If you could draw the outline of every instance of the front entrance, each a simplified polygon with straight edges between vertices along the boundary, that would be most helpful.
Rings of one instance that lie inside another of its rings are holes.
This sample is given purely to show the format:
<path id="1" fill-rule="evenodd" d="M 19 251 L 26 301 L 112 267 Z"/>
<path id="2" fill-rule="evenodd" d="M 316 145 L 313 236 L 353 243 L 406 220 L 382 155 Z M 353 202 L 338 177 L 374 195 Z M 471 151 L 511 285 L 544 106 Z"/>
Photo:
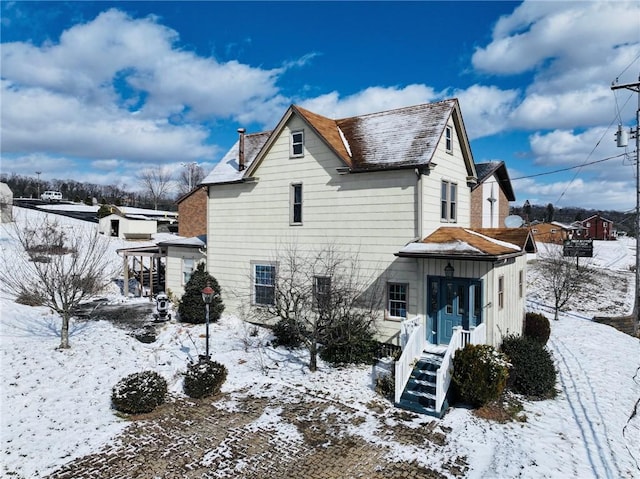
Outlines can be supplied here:
<path id="1" fill-rule="evenodd" d="M 428 337 L 429 342 L 436 344 L 449 344 L 454 328 L 460 326 L 466 331 L 482 322 L 482 298 L 480 281 L 464 278 L 429 277 L 428 282 L 428 296 L 427 315 L 429 320 Z"/>

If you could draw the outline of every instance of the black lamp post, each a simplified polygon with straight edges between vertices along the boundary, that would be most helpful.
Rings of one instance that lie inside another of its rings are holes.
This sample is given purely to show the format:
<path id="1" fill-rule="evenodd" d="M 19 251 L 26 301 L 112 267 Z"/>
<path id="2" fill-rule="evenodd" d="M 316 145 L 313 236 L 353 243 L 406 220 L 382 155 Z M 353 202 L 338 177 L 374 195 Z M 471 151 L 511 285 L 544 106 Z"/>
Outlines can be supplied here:
<path id="1" fill-rule="evenodd" d="M 206 358 L 210 360 L 209 345 L 209 329 L 210 317 L 209 312 L 211 303 L 215 294 L 215 290 L 211 288 L 208 282 L 207 285 L 201 292 L 203 301 L 205 303 L 206 325 Z"/>

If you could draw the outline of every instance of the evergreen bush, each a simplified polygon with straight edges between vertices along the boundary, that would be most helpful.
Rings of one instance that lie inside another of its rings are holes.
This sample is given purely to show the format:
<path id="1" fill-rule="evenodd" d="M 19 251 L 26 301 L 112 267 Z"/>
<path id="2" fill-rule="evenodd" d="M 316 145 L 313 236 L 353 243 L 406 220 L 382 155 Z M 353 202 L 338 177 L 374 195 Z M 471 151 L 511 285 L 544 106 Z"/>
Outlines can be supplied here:
<path id="1" fill-rule="evenodd" d="M 536 399 L 542 399 L 554 397 L 556 393 L 555 387 L 557 375 L 551 354 L 545 346 L 539 342 L 528 337 L 509 335 L 503 338 L 501 350 L 509 359 L 511 366 L 509 388 L 515 392 Z"/>
<path id="2" fill-rule="evenodd" d="M 111 399 L 114 409 L 124 413 L 135 414 L 151 412 L 158 406 L 164 403 L 167 392 L 167 384 L 165 379 L 157 373 L 153 371 L 144 371 L 129 375 L 122 379 L 113 387 Z"/>
<path id="3" fill-rule="evenodd" d="M 201 324 L 206 322 L 205 307 L 202 297 L 202 291 L 208 284 L 216 293 L 210 305 L 210 322 L 217 322 L 225 308 L 221 298 L 221 289 L 216 279 L 207 272 L 206 273 L 204 263 L 200 263 L 185 287 L 185 291 L 181 299 L 178 309 L 180 321 L 195 324 Z"/>
<path id="4" fill-rule="evenodd" d="M 499 398 L 505 387 L 509 373 L 509 364 L 506 357 L 489 345 L 473 345 L 469 344 L 462 349 L 457 351 L 453 361 L 453 373 L 452 378 L 459 400 L 474 407 L 482 406 Z"/>
<path id="5" fill-rule="evenodd" d="M 544 345 L 546 344 L 550 336 L 550 323 L 547 317 L 539 313 L 528 312 L 525 316 L 524 335 L 525 336 Z"/>
<path id="6" fill-rule="evenodd" d="M 273 326 L 272 331 L 275 338 L 273 342 L 274 346 L 282 346 L 289 349 L 296 349 L 303 345 L 304 339 L 301 333 L 301 327 L 295 323 L 295 320 L 287 319 L 281 319 Z"/>
<path id="7" fill-rule="evenodd" d="M 108 205 L 106 204 L 102 204 L 98 210 L 97 214 L 97 218 L 101 219 L 102 218 L 108 216 L 113 213 L 112 212 L 112 208 Z"/>
<path id="8" fill-rule="evenodd" d="M 201 357 L 199 361 L 194 363 L 190 363 L 187 369 L 184 380 L 184 391 L 189 397 L 196 398 L 201 398 L 218 393 L 227 376 L 227 370 L 225 366 L 206 357 Z"/>

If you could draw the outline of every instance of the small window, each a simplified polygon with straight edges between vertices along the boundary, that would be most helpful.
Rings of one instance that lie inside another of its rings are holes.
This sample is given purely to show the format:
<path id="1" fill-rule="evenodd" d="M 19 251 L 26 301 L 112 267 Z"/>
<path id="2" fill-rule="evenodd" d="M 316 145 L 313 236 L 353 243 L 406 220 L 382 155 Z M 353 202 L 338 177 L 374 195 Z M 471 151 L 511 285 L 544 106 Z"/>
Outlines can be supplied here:
<path id="1" fill-rule="evenodd" d="M 457 214 L 457 184 L 446 181 L 443 180 L 441 186 L 441 221 L 448 222 L 456 222 Z"/>
<path id="2" fill-rule="evenodd" d="M 504 306 L 504 276 L 500 276 L 498 279 L 498 306 L 501 310 Z"/>
<path id="3" fill-rule="evenodd" d="M 452 128 L 448 125 L 445 129 L 445 143 L 446 151 L 449 153 L 453 152 L 452 151 Z"/>
<path id="4" fill-rule="evenodd" d="M 255 305 L 264 305 L 266 306 L 275 304 L 275 266 L 271 264 L 253 264 L 253 287 L 254 293 L 253 297 Z"/>
<path id="5" fill-rule="evenodd" d="M 293 131 L 291 134 L 291 142 L 290 157 L 300 157 L 304 155 L 304 133 L 301 129 L 300 131 Z"/>
<path id="6" fill-rule="evenodd" d="M 302 183 L 291 184 L 290 195 L 290 225 L 298 225 L 302 224 Z"/>
<path id="7" fill-rule="evenodd" d="M 188 283 L 195 269 L 195 260 L 192 258 L 183 258 L 182 263 L 182 284 L 185 285 Z"/>
<path id="8" fill-rule="evenodd" d="M 328 310 L 330 306 L 331 288 L 331 277 L 323 276 L 314 276 L 314 290 L 315 308 L 321 313 Z"/>
<path id="9" fill-rule="evenodd" d="M 524 272 L 525 271 L 521 270 L 519 272 L 519 297 L 522 298 L 524 293 Z"/>
<path id="10" fill-rule="evenodd" d="M 390 317 L 401 318 L 407 318 L 407 307 L 408 285 L 403 283 L 388 283 L 388 312 Z"/>

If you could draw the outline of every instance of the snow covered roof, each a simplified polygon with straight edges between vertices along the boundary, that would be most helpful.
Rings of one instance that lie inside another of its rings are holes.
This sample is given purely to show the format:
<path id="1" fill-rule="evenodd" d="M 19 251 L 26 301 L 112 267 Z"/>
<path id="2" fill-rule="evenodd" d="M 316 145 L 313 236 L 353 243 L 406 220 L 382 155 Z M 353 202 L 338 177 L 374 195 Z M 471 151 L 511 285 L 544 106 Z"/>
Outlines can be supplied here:
<path id="1" fill-rule="evenodd" d="M 304 120 L 309 126 L 344 163 L 353 172 L 387 169 L 426 167 L 431 161 L 448 122 L 452 118 L 460 140 L 461 146 L 470 177 L 475 177 L 476 173 L 457 99 L 451 99 L 438 102 L 418 105 L 370 114 L 335 120 L 312 112 L 296 105 L 291 105 L 274 131 L 245 135 L 245 170 L 238 171 L 238 153 L 239 141 L 231 148 L 215 168 L 203 181 L 202 185 L 236 182 L 250 176 L 257 165 L 261 155 L 269 149 L 265 146 L 280 134 L 289 118 L 295 114 Z"/>
<path id="2" fill-rule="evenodd" d="M 514 191 L 504 161 L 490 161 L 488 162 L 480 163 L 476 163 L 477 183 L 471 188 L 474 189 L 483 183 L 492 176 L 496 177 L 499 185 L 504 192 L 509 201 L 514 201 L 516 200 Z"/>
<path id="3" fill-rule="evenodd" d="M 158 246 L 173 246 L 194 247 L 201 248 L 206 247 L 206 235 L 199 235 L 201 236 L 189 237 L 176 237 L 173 239 L 157 242 Z"/>
<path id="4" fill-rule="evenodd" d="M 256 158 L 258 154 L 269 138 L 271 131 L 251 134 L 246 134 L 244 140 L 245 170 L 239 170 L 238 154 L 239 150 L 239 139 L 225 155 L 209 174 L 204 179 L 201 184 L 204 185 L 212 184 L 231 183 L 240 181 L 246 173 L 248 168 Z"/>
<path id="5" fill-rule="evenodd" d="M 472 229 L 457 227 L 441 227 L 421 241 L 410 243 L 401 249 L 396 255 L 406 257 L 426 257 L 463 258 L 481 260 L 491 260 L 502 257 L 517 256 L 529 252 L 535 252 L 535 244 L 528 229 L 524 228 L 488 228 Z"/>

